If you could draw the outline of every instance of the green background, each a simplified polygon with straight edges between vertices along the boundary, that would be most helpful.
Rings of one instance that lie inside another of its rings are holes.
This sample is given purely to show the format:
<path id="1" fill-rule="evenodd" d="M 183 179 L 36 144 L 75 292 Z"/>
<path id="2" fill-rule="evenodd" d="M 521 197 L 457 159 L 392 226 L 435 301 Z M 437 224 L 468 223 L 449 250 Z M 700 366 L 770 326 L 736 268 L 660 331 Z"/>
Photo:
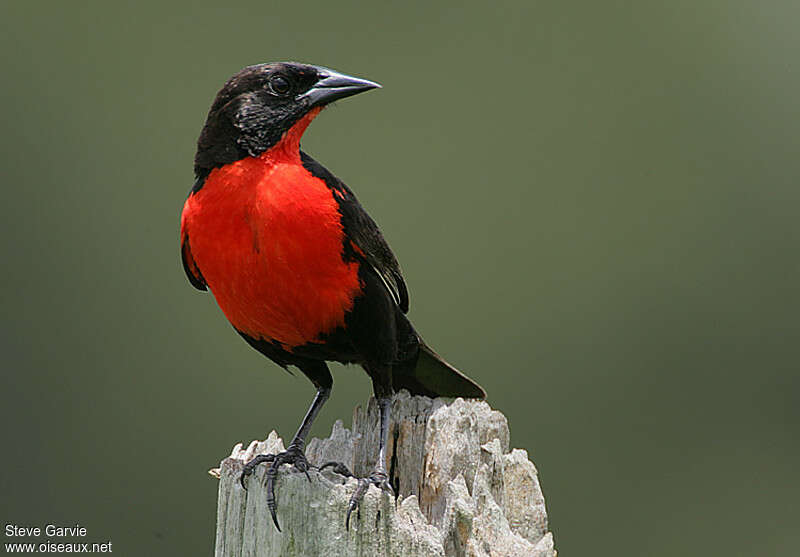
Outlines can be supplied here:
<path id="1" fill-rule="evenodd" d="M 214 94 L 227 77 L 246 64 L 287 59 L 313 62 L 381 82 L 384 89 L 341 102 L 318 118 L 305 137 L 304 148 L 350 185 L 384 231 L 401 263 L 412 294 L 412 320 L 438 350 L 480 382 L 511 423 L 513 445 L 527 449 L 539 468 L 557 547 L 562 555 L 788 555 L 800 553 L 800 391 L 798 223 L 800 162 L 800 3 L 739 1 L 438 3 L 217 3 L 5 2 L 0 10 L 2 329 L 2 459 L 0 520 L 17 524 L 81 523 L 91 541 L 111 540 L 121 555 L 209 555 L 212 549 L 216 482 L 205 474 L 237 441 L 264 437 L 271 428 L 291 436 L 314 391 L 304 377 L 292 378 L 245 345 L 225 321 L 211 297 L 193 290 L 184 277 L 178 251 L 178 215 L 192 179 L 194 144 Z M 334 394 L 313 431 L 320 436 L 370 395 L 370 382 L 360 369 L 334 366 Z"/>

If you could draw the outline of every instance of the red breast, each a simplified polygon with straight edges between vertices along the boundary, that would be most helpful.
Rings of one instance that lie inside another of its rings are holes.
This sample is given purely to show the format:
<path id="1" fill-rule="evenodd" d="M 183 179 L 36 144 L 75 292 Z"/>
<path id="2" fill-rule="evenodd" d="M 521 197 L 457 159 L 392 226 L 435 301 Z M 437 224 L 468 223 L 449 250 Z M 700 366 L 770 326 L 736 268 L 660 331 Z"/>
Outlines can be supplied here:
<path id="1" fill-rule="evenodd" d="M 311 175 L 302 165 L 299 154 L 299 137 L 320 110 L 316 109 L 294 125 L 279 143 L 259 157 L 249 157 L 212 171 L 201 189 L 187 199 L 182 214 L 182 229 L 189 237 L 192 256 L 204 279 L 225 315 L 236 328 L 254 338 L 277 341 L 286 349 L 317 340 L 324 334 L 344 325 L 344 316 L 361 290 L 357 263 L 344 261 L 342 257 L 343 232 L 337 203 L 324 181 Z"/>

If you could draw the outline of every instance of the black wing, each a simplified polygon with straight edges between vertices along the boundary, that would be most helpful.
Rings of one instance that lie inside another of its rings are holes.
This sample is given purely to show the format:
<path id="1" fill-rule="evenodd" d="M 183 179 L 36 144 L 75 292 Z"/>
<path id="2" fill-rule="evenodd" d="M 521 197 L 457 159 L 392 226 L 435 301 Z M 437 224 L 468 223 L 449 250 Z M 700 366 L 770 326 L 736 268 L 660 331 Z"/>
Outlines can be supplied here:
<path id="1" fill-rule="evenodd" d="M 332 191 L 340 209 L 345 235 L 353 244 L 352 249 L 367 261 L 379 277 L 402 312 L 407 313 L 409 306 L 408 292 L 398 262 L 376 224 L 360 204 L 350 189 L 313 158 L 301 151 L 302 164 L 312 175 L 323 180 Z"/>
<path id="2" fill-rule="evenodd" d="M 183 267 L 187 277 L 192 285 L 199 290 L 203 291 L 207 291 L 207 285 L 200 271 L 191 254 L 191 250 L 189 244 L 188 236 L 185 236 L 181 244 L 181 252 Z"/>

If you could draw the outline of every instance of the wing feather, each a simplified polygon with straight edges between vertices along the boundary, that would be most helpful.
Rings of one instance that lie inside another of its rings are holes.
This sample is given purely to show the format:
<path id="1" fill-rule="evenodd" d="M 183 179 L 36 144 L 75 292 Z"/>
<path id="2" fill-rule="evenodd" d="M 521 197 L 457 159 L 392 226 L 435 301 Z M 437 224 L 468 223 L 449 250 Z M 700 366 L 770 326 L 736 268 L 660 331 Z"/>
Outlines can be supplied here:
<path id="1" fill-rule="evenodd" d="M 348 240 L 353 244 L 355 253 L 363 257 L 380 279 L 397 305 L 404 313 L 408 313 L 409 305 L 408 291 L 397 260 L 388 245 L 377 225 L 360 204 L 351 190 L 340 180 L 307 154 L 301 151 L 302 164 L 311 174 L 323 180 L 332 191 L 335 199 L 339 205 L 345 234 Z"/>

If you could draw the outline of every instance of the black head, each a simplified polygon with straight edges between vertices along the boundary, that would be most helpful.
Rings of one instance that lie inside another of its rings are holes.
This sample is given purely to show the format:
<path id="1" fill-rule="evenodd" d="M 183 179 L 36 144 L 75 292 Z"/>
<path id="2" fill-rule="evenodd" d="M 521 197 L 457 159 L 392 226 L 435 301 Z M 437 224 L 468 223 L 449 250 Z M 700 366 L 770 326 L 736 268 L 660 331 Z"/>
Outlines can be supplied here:
<path id="1" fill-rule="evenodd" d="M 247 157 L 261 154 L 277 143 L 286 131 L 313 108 L 323 106 L 339 99 L 381 86 L 373 82 L 341 74 L 327 68 L 291 62 L 281 62 L 246 67 L 227 81 L 215 98 L 198 141 L 198 147 L 195 159 L 195 172 L 198 177 L 206 176 L 212 169 Z"/>

